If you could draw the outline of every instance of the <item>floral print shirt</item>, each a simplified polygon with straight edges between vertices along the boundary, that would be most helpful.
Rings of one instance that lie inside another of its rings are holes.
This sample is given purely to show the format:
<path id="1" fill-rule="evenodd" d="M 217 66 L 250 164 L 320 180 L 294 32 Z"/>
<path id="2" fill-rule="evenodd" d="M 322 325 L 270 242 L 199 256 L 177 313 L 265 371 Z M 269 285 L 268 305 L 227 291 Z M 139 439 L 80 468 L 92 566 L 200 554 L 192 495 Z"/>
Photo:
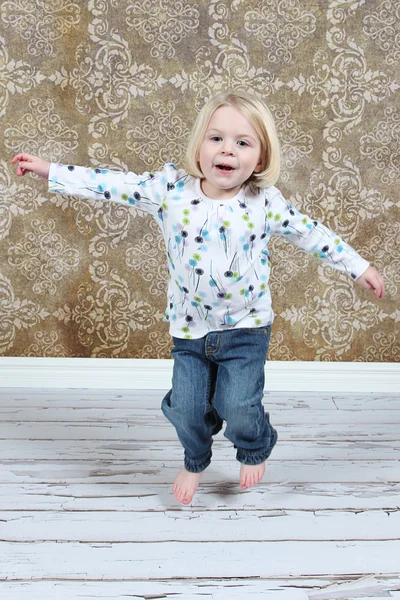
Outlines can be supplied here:
<path id="1" fill-rule="evenodd" d="M 168 300 L 164 320 L 169 322 L 171 335 L 180 338 L 202 338 L 210 331 L 267 326 L 274 320 L 268 281 L 271 267 L 268 243 L 273 234 L 285 238 L 328 265 L 346 273 L 355 281 L 363 274 L 370 264 L 336 234 L 319 222 L 301 213 L 287 201 L 275 186 L 264 188 L 255 193 L 246 185 L 231 199 L 222 201 L 209 198 L 202 192 L 199 179 L 192 177 L 172 164 L 166 164 L 160 171 L 138 174 L 52 163 L 49 175 L 49 191 L 120 203 L 145 211 L 157 220 L 164 237 L 169 271 Z"/>

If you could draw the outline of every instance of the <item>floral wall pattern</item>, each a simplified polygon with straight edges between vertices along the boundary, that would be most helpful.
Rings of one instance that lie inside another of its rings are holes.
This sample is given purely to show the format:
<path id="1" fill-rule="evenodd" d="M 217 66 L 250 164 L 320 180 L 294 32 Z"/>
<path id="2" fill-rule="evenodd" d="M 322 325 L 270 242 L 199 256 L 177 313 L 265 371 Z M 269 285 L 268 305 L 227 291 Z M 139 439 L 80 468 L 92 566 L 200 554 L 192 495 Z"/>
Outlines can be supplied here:
<path id="1" fill-rule="evenodd" d="M 31 175 L 18 179 L 10 160 L 16 152 L 34 153 L 52 161 L 140 172 L 161 167 L 164 162 L 182 163 L 188 136 L 196 115 L 211 94 L 228 87 L 252 90 L 267 102 L 275 118 L 282 146 L 282 172 L 278 187 L 299 210 L 319 220 L 341 235 L 382 273 L 387 287 L 384 302 L 284 240 L 273 238 L 271 245 L 272 274 L 270 283 L 276 316 L 268 359 L 391 362 L 400 360 L 400 195 L 400 6 L 397 0 L 136 0 L 35 0 L 2 0 L 0 12 L 0 354 L 4 356 L 42 356 L 168 358 L 171 345 L 167 323 L 161 322 L 166 303 L 167 272 L 164 243 L 153 219 L 131 207 L 48 194 L 46 183 Z"/>

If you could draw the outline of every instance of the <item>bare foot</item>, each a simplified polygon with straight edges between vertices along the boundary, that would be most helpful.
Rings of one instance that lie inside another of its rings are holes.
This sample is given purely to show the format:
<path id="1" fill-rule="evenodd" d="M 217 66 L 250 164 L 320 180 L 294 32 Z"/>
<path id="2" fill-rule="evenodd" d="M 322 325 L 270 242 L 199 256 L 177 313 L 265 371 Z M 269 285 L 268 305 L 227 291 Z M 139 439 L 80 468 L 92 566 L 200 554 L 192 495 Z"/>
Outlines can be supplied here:
<path id="1" fill-rule="evenodd" d="M 249 488 L 258 483 L 262 478 L 264 474 L 265 470 L 265 460 L 262 464 L 253 465 L 241 464 L 240 475 L 240 487 L 244 490 Z"/>
<path id="2" fill-rule="evenodd" d="M 187 505 L 191 502 L 194 495 L 197 490 L 200 479 L 204 471 L 197 473 L 188 472 L 184 467 L 178 475 L 175 480 L 173 488 L 173 492 L 176 499 L 183 504 Z"/>

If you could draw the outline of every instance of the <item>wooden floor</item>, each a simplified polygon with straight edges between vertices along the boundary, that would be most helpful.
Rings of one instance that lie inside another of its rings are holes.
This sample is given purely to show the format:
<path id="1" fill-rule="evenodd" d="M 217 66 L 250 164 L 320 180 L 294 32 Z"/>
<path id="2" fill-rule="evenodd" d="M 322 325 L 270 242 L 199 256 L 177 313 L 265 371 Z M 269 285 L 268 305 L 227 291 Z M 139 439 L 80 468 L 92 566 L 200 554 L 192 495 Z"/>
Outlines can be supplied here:
<path id="1" fill-rule="evenodd" d="M 173 428 L 159 410 L 163 391 L 33 390 L 0 388 L 0 600 L 142 599 L 199 600 L 312 600 L 400 598 L 400 395 L 376 394 L 323 395 L 314 393 L 266 393 L 265 404 L 280 438 L 270 458 L 262 484 L 243 492 L 238 485 L 239 468 L 232 445 L 220 432 L 213 445 L 213 460 L 190 507 L 177 504 L 170 489 L 182 462 L 182 452 Z"/>

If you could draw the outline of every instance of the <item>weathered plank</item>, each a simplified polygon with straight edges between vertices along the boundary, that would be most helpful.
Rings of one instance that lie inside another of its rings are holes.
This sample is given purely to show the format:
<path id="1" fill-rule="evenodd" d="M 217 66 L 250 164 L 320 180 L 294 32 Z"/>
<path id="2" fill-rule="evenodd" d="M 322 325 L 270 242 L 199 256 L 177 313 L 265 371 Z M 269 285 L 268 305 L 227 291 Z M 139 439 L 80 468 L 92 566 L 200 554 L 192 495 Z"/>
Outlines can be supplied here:
<path id="1" fill-rule="evenodd" d="M 145 443 L 128 440 L 79 440 L 78 445 L 76 440 L 32 440 L 9 439 L 11 440 L 0 440 L 0 455 L 3 460 L 14 460 L 18 462 L 23 459 L 36 460 L 44 460 L 50 457 L 54 460 L 81 460 L 83 456 L 87 460 L 164 460 L 167 455 L 171 461 L 182 461 L 183 450 L 178 441 L 158 441 L 152 440 Z M 400 441 L 381 442 L 372 440 L 366 441 L 327 441 L 323 440 L 287 441 L 283 443 L 278 443 L 268 461 L 318 460 L 398 460 L 400 456 Z M 218 461 L 232 461 L 235 455 L 232 445 L 227 439 L 220 435 L 214 439 L 213 451 L 218 457 Z"/>
<path id="2" fill-rule="evenodd" d="M 2 407 L 2 424 L 18 424 L 22 422 L 31 423 L 64 423 L 72 426 L 83 423 L 101 424 L 106 423 L 120 424 L 133 423 L 139 426 L 158 427 L 161 417 L 165 423 L 169 423 L 162 412 L 155 409 L 131 406 L 123 409 L 119 407 L 87 408 L 83 402 L 81 406 L 65 407 L 52 406 L 44 407 Z M 278 426 L 284 424 L 299 424 L 297 425 L 326 423 L 335 424 L 361 424 L 400 423 L 400 408 L 389 410 L 365 409 L 361 411 L 349 410 L 334 410 L 330 411 L 315 409 L 281 411 L 274 413 L 270 406 L 264 406 L 270 414 L 274 424 Z"/>
<path id="3" fill-rule="evenodd" d="M 342 578 L 338 576 L 329 578 L 290 578 L 290 580 L 246 579 L 209 580 L 159 581 L 119 581 L 112 582 L 102 581 L 96 582 L 50 581 L 0 582 L 0 600 L 52 600 L 56 597 L 60 600 L 91 600 L 95 598 L 105 598 L 109 600 L 125 600 L 134 597 L 140 600 L 160 598 L 167 600 L 231 600 L 235 599 L 246 600 L 250 598 L 256 600 L 339 600 L 348 599 L 367 600 L 367 596 L 360 597 L 364 590 L 368 595 L 368 600 L 382 598 L 399 600 L 400 596 L 400 578 L 372 576 Z"/>
<path id="4" fill-rule="evenodd" d="M 115 393 L 111 390 L 90 390 L 85 393 L 78 390 L 57 390 L 50 394 L 48 390 L 43 390 L 43 394 L 36 391 L 24 390 L 19 394 L 12 390 L 6 393 L 0 387 L 0 404 L 6 408 L 39 408 L 54 407 L 65 408 L 82 407 L 98 409 L 129 409 L 133 408 L 142 409 L 160 410 L 161 402 L 167 390 L 162 392 L 146 390 L 141 393 L 135 391 L 129 392 L 125 390 L 122 394 Z M 331 396 L 325 396 L 309 394 L 291 396 L 285 395 L 272 396 L 264 395 L 264 403 L 269 409 L 274 410 L 312 409 L 334 411 L 338 410 Z M 381 397 L 382 408 L 397 409 L 396 405 L 387 402 Z"/>
<path id="5" fill-rule="evenodd" d="M 175 429 L 160 412 L 151 422 L 139 418 L 123 423 L 116 423 L 108 421 L 97 423 L 86 422 L 70 423 L 49 422 L 33 423 L 22 421 L 18 423 L 0 423 L 0 439 L 41 439 L 55 440 L 62 439 L 85 440 L 97 439 L 120 440 L 152 441 L 177 440 Z M 277 420 L 274 414 L 271 418 L 271 423 L 277 428 L 280 440 L 300 441 L 311 440 L 341 441 L 345 440 L 374 441 L 399 441 L 400 428 L 397 423 L 377 423 L 360 424 L 357 420 L 353 423 L 333 424 L 328 422 L 295 424 L 286 424 L 281 414 Z"/>
<path id="6" fill-rule="evenodd" d="M 375 573 L 392 575 L 399 569 L 400 541 L 370 541 L 312 542 L 295 541 L 271 542 L 267 541 L 226 543 L 222 542 L 106 543 L 92 543 L 72 542 L 64 543 L 50 542 L 22 543 L 0 542 L 0 554 L 4 557 L 0 564 L 0 578 L 9 580 L 32 579 L 53 579 L 106 580 L 184 578 L 190 574 L 198 578 L 257 577 L 269 578 L 278 577 L 320 576 L 336 573 L 341 575 Z"/>
<path id="7" fill-rule="evenodd" d="M 117 407 L 121 408 L 138 407 L 158 409 L 162 399 L 168 390 L 132 390 L 54 389 L 0 388 L 0 404 L 5 407 L 24 407 L 28 406 L 37 407 L 54 406 L 65 407 L 78 406 L 83 403 L 87 407 L 100 408 Z M 281 410 L 306 409 L 329 410 L 354 410 L 361 411 L 366 409 L 389 410 L 399 410 L 400 394 L 368 392 L 360 393 L 336 394 L 319 393 L 314 391 L 293 393 L 294 392 L 264 392 L 264 404 L 273 410 L 277 409 Z"/>
<path id="8" fill-rule="evenodd" d="M 227 510 L 223 512 L 166 510 L 156 513 L 148 511 L 140 512 L 52 512 L 0 511 L 0 537 L 2 541 L 18 542 L 45 541 L 119 542 L 212 541 L 227 542 L 250 541 L 275 541 L 300 540 L 304 541 L 395 540 L 400 538 L 400 509 L 390 511 L 386 510 L 354 512 L 334 510 L 304 511 L 266 510 L 260 511 L 235 511 Z"/>
<path id="9" fill-rule="evenodd" d="M 30 462 L 3 461 L 0 465 L 0 483 L 16 482 L 23 483 L 31 482 L 44 483 L 122 483 L 126 484 L 143 483 L 162 483 L 173 482 L 181 465 L 170 461 L 163 463 L 159 461 L 85 461 L 55 461 L 51 460 L 41 461 L 37 460 Z M 264 478 L 266 483 L 280 483 L 287 480 L 298 483 L 311 482 L 315 483 L 344 482 L 400 482 L 400 461 L 323 461 L 291 461 L 287 463 L 267 462 L 267 469 Z M 235 459 L 231 462 L 213 463 L 205 470 L 200 483 L 238 483 L 240 464 Z"/>
<path id="10" fill-rule="evenodd" d="M 154 599 L 175 600 L 246 600 L 250 598 L 254 600 L 309 600 L 306 591 L 271 581 L 252 581 L 244 579 L 241 580 L 213 581 L 208 580 L 163 582 L 153 581 L 147 582 L 143 581 L 93 582 L 89 581 L 80 583 L 64 581 L 38 582 L 25 582 L 21 583 L 13 582 L 0 583 L 0 600 L 66 600 L 93 600 L 93 598 L 104 598 L 108 600 L 126 600 L 134 598 L 138 600 Z"/>
<path id="11" fill-rule="evenodd" d="M 179 506 L 180 511 L 214 511 L 235 510 L 239 511 L 260 510 L 346 510 L 363 511 L 384 509 L 389 511 L 399 509 L 400 483 L 356 483 L 352 482 L 328 483 L 294 483 L 272 484 L 263 481 L 246 491 L 238 489 L 237 482 L 230 484 L 202 484 L 189 507 Z M 161 484 L 142 484 L 128 485 L 111 483 L 99 484 L 87 482 L 80 484 L 9 483 L 0 486 L 0 510 L 63 511 L 163 511 L 178 506 L 173 496 L 171 483 Z"/>

